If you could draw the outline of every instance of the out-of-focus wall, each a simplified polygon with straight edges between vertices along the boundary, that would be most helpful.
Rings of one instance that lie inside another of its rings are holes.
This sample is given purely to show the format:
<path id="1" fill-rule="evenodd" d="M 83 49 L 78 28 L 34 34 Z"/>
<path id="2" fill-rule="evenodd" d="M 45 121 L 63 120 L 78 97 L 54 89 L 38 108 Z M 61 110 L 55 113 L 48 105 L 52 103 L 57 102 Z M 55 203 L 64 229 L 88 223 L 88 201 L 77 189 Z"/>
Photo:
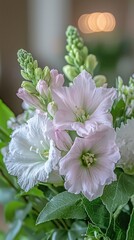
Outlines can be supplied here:
<path id="1" fill-rule="evenodd" d="M 61 0 L 39 0 L 41 1 L 35 0 L 28 0 L 28 13 L 29 11 L 28 20 L 28 27 L 29 31 L 28 38 L 29 48 L 32 53 L 39 59 L 42 66 L 48 65 L 49 67 L 56 68 L 62 71 L 62 66 L 64 65 L 65 41 L 65 32 L 68 25 L 72 24 L 73 19 L 72 10 L 72 2 L 74 1 L 69 0 L 65 1 Z"/>
<path id="2" fill-rule="evenodd" d="M 19 65 L 18 67 L 16 52 L 17 54 L 18 49 L 23 48 L 27 48 L 27 1 L 25 0 L 21 1 L 15 0 L 10 1 L 8 0 L 0 0 L 0 21 L 1 25 L 0 30 L 0 57 L 1 61 L 0 62 L 1 66 L 0 85 L 0 96 L 3 100 L 13 111 L 17 113 L 21 111 L 21 101 L 17 98 L 16 94 L 17 90 L 20 86 L 21 81 L 19 80 L 21 79 Z"/>

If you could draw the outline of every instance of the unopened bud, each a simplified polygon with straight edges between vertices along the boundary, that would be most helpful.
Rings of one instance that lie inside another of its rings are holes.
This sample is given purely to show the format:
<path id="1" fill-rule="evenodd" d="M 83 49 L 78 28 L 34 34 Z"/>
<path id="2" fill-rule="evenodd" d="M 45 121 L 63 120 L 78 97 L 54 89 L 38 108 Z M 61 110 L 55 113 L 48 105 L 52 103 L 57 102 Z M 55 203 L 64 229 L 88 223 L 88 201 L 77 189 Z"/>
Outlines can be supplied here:
<path id="1" fill-rule="evenodd" d="M 43 70 L 43 78 L 48 84 L 50 81 L 50 70 L 47 65 Z"/>
<path id="2" fill-rule="evenodd" d="M 34 72 L 36 80 L 38 81 L 38 80 L 42 79 L 43 72 L 41 68 L 36 68 Z"/>
<path id="3" fill-rule="evenodd" d="M 28 92 L 32 94 L 37 94 L 37 92 L 35 88 L 32 83 L 27 81 L 23 81 L 21 85 L 22 89 L 23 88 Z"/>
<path id="4" fill-rule="evenodd" d="M 69 65 L 67 65 L 63 67 L 63 71 L 68 79 L 71 81 L 73 81 L 74 78 L 79 74 L 78 70 L 74 67 Z"/>
<path id="5" fill-rule="evenodd" d="M 37 84 L 36 89 L 42 97 L 46 97 L 48 94 L 48 87 L 47 83 L 43 80 L 39 80 Z"/>
<path id="6" fill-rule="evenodd" d="M 104 86 L 104 85 L 107 81 L 106 77 L 103 75 L 97 75 L 92 79 L 94 79 L 96 86 L 96 87 L 100 87 Z"/>
<path id="7" fill-rule="evenodd" d="M 89 55 L 88 55 L 86 59 L 84 64 L 86 69 L 89 73 L 93 74 L 93 72 L 98 63 L 95 55 L 91 54 Z"/>
<path id="8" fill-rule="evenodd" d="M 57 110 L 57 105 L 53 102 L 55 101 L 51 102 L 50 102 L 47 107 L 48 113 L 53 117 L 54 117 Z"/>

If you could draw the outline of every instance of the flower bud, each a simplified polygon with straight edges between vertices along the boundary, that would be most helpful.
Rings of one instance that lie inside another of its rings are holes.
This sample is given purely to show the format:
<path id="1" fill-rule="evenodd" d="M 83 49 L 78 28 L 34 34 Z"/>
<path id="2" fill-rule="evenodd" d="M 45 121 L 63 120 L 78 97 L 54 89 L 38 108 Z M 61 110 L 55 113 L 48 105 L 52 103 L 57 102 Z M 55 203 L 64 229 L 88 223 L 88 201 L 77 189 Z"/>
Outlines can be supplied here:
<path id="1" fill-rule="evenodd" d="M 38 81 L 38 80 L 42 79 L 43 72 L 41 68 L 36 68 L 34 72 L 36 80 Z"/>
<path id="2" fill-rule="evenodd" d="M 57 105 L 53 102 L 55 101 L 51 102 L 50 102 L 47 107 L 47 110 L 49 114 L 53 117 L 54 117 L 57 110 Z"/>
<path id="3" fill-rule="evenodd" d="M 103 75 L 97 75 L 92 79 L 94 79 L 96 86 L 96 87 L 100 87 L 104 86 L 104 85 L 107 81 L 106 77 Z"/>
<path id="4" fill-rule="evenodd" d="M 69 150 L 71 147 L 73 143 L 72 144 L 72 140 L 71 138 L 67 132 L 59 129 L 58 128 L 55 132 L 55 140 L 56 146 L 57 146 L 59 150 L 64 151 L 69 151 Z"/>
<path id="5" fill-rule="evenodd" d="M 78 70 L 74 67 L 69 65 L 67 65 L 63 67 L 63 71 L 68 79 L 71 81 L 73 81 L 74 78 L 79 74 Z"/>
<path id="6" fill-rule="evenodd" d="M 89 55 L 88 55 L 86 59 L 84 64 L 86 69 L 89 73 L 93 74 L 93 72 L 98 63 L 95 55 L 91 54 Z"/>
<path id="7" fill-rule="evenodd" d="M 23 81 L 21 85 L 22 89 L 23 88 L 28 92 L 32 94 L 37 94 L 37 92 L 35 88 L 32 83 L 27 81 Z"/>
<path id="8" fill-rule="evenodd" d="M 47 83 L 43 80 L 39 80 L 37 84 L 36 89 L 42 97 L 44 97 L 48 96 L 48 87 Z"/>
<path id="9" fill-rule="evenodd" d="M 17 96 L 23 100 L 31 106 L 34 106 L 32 107 L 36 108 L 40 110 L 43 110 L 43 107 L 40 102 L 36 96 L 34 96 L 28 92 L 23 88 L 19 88 L 17 95 Z"/>
<path id="10" fill-rule="evenodd" d="M 43 78 L 49 85 L 50 79 L 50 70 L 47 65 L 43 70 Z"/>
<path id="11" fill-rule="evenodd" d="M 57 70 L 53 69 L 50 71 L 51 79 L 51 87 L 53 88 L 57 88 L 62 87 L 62 86 L 64 83 L 64 78 L 62 74 L 59 74 Z"/>

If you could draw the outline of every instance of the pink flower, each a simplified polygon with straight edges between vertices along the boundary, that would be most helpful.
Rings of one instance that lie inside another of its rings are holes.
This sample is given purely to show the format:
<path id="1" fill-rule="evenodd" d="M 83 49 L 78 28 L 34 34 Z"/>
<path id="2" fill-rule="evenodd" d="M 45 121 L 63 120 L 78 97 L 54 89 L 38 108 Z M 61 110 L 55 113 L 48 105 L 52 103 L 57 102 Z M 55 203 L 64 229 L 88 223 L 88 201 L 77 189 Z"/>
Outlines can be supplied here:
<path id="1" fill-rule="evenodd" d="M 68 153 L 60 161 L 60 174 L 65 176 L 65 187 L 68 191 L 73 193 L 78 194 L 82 192 L 90 201 L 102 195 L 103 191 L 105 185 L 109 184 L 116 179 L 116 175 L 114 173 L 115 165 L 120 158 L 119 150 L 115 142 L 115 132 L 112 128 L 101 126 L 98 131 L 93 134 L 87 138 L 76 138 L 72 147 Z"/>
<path id="2" fill-rule="evenodd" d="M 43 106 L 38 99 L 38 98 L 33 95 L 32 95 L 29 93 L 23 88 L 19 88 L 18 91 L 17 96 L 23 100 L 29 105 L 34 107 L 42 111 L 43 109 L 44 111 Z"/>
<path id="3" fill-rule="evenodd" d="M 58 129 L 56 129 L 55 132 L 54 140 L 55 144 L 59 150 L 65 151 L 65 152 L 70 150 L 70 149 L 72 145 L 72 140 L 68 133 L 65 131 Z"/>
<path id="4" fill-rule="evenodd" d="M 39 80 L 37 84 L 36 89 L 43 98 L 44 96 L 44 98 L 48 96 L 49 91 L 48 86 L 45 80 Z"/>
<path id="5" fill-rule="evenodd" d="M 58 74 L 58 71 L 54 69 L 53 68 L 50 72 L 51 79 L 50 82 L 46 82 L 45 80 L 39 80 L 37 84 L 36 89 L 40 94 L 41 96 L 45 98 L 50 96 L 48 95 L 51 95 L 51 89 L 56 89 L 62 87 L 62 86 L 64 82 L 64 78 L 62 74 Z"/>
<path id="6" fill-rule="evenodd" d="M 51 78 L 51 87 L 54 88 L 58 88 L 62 87 L 62 86 L 64 83 L 64 78 L 62 74 L 58 74 L 58 71 L 54 69 L 53 68 L 50 72 Z"/>
<path id="7" fill-rule="evenodd" d="M 76 130 L 79 136 L 87 136 L 91 132 L 97 130 L 99 124 L 104 124 L 111 127 L 112 125 L 112 115 L 108 112 L 111 107 L 116 96 L 116 90 L 113 88 L 104 88 L 102 87 L 96 88 L 95 84 L 90 74 L 84 70 L 84 71 L 75 78 L 72 86 L 68 87 L 61 87 L 63 88 L 53 90 L 53 93 L 52 93 L 54 100 L 58 107 L 58 111 L 56 113 L 54 121 L 56 127 L 66 130 Z"/>

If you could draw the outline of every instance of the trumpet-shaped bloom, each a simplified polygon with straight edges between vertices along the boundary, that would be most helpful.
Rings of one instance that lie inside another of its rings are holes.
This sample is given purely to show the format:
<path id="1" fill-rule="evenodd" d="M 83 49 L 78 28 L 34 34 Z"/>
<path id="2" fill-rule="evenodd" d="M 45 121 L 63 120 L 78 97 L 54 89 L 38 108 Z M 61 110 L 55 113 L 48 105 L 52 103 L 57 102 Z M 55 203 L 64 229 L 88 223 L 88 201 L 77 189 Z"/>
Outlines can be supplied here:
<path id="1" fill-rule="evenodd" d="M 8 170 L 10 174 L 18 177 L 18 182 L 22 189 L 27 191 L 39 182 L 41 181 L 44 182 L 49 181 L 50 183 L 52 178 L 55 183 L 60 179 L 54 178 L 57 174 L 58 167 L 57 166 L 60 156 L 60 152 L 55 146 L 54 142 L 49 137 L 49 131 L 51 131 L 52 123 L 48 119 L 46 115 L 42 114 L 43 115 L 36 115 L 32 118 L 25 124 L 18 128 L 13 132 L 11 141 L 9 147 L 8 153 L 4 156 L 5 158 L 5 163 Z"/>
<path id="2" fill-rule="evenodd" d="M 58 107 L 58 111 L 56 113 L 55 117 L 54 122 L 56 126 L 62 129 L 71 130 L 76 130 L 79 136 L 87 136 L 90 132 L 94 132 L 100 124 L 104 124 L 108 126 L 112 126 L 112 115 L 108 112 L 111 107 L 116 96 L 116 90 L 113 88 L 107 88 L 101 87 L 97 88 L 90 74 L 84 70 L 75 78 L 72 86 L 68 87 L 63 87 L 59 89 L 53 91 L 53 96 L 54 100 Z"/>
<path id="3" fill-rule="evenodd" d="M 134 174 L 134 136 L 133 132 L 134 126 L 134 119 L 132 119 L 127 121 L 127 124 L 124 125 L 123 122 L 120 128 L 117 128 L 116 133 L 117 131 L 117 139 L 116 141 L 119 148 L 121 154 L 121 158 L 117 165 L 122 168 L 123 168 L 124 171 L 129 174 Z"/>
<path id="4" fill-rule="evenodd" d="M 119 150 L 115 142 L 115 132 L 112 128 L 104 127 L 100 127 L 100 129 L 96 132 L 87 138 L 76 138 L 70 150 L 60 161 L 60 174 L 65 176 L 65 188 L 70 192 L 77 194 L 81 192 L 90 200 L 92 200 L 102 195 L 103 191 L 105 185 L 109 184 L 116 179 L 116 175 L 114 173 L 115 165 L 120 157 Z"/>

